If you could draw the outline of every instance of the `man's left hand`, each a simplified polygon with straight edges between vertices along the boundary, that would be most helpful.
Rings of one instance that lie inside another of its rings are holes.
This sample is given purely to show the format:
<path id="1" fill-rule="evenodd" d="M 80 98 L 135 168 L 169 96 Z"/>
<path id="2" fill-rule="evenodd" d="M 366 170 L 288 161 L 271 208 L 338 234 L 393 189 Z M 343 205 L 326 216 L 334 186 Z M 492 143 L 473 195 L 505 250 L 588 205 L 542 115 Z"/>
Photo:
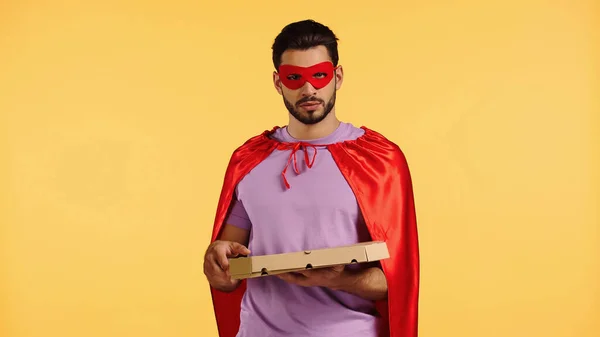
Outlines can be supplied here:
<path id="1" fill-rule="evenodd" d="M 318 286 L 319 287 L 325 287 L 333 289 L 339 289 L 344 281 L 345 271 L 345 267 L 342 265 L 337 266 L 313 269 L 312 269 L 275 275 L 286 282 L 306 287 Z"/>

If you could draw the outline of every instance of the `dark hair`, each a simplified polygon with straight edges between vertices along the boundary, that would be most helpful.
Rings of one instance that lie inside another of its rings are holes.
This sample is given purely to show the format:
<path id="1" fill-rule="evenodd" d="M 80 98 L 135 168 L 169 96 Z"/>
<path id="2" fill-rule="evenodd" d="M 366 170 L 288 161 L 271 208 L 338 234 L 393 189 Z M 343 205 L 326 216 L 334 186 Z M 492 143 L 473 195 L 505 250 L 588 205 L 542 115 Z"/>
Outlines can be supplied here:
<path id="1" fill-rule="evenodd" d="M 298 50 L 305 50 L 322 45 L 326 47 L 334 65 L 337 66 L 339 58 L 338 51 L 338 39 L 331 29 L 324 25 L 313 20 L 303 20 L 286 25 L 275 39 L 272 48 L 272 58 L 275 69 L 278 70 L 281 63 L 281 57 L 284 52 L 289 49 Z"/>

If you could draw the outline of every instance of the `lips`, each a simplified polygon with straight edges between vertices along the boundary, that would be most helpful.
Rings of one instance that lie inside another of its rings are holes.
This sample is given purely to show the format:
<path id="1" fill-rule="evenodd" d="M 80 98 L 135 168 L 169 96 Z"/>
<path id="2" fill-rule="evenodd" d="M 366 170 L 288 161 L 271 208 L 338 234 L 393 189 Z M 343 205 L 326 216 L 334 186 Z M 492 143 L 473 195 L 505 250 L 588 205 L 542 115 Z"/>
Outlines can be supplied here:
<path id="1" fill-rule="evenodd" d="M 312 107 L 320 105 L 321 103 L 317 101 L 311 101 L 309 102 L 303 103 L 298 106 L 305 107 Z"/>

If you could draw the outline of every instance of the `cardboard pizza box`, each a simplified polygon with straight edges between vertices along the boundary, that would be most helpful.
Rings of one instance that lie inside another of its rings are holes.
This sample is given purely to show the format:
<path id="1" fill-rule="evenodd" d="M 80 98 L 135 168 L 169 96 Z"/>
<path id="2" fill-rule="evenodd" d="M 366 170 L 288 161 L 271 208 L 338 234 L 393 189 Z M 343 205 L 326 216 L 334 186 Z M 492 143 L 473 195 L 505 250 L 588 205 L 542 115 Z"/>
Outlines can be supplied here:
<path id="1" fill-rule="evenodd" d="M 371 241 L 352 245 L 306 251 L 266 255 L 243 257 L 229 258 L 229 269 L 232 279 L 244 279 L 291 272 L 308 269 L 328 267 L 339 265 L 362 263 L 377 261 L 389 258 L 389 252 L 385 242 L 375 241 Z"/>

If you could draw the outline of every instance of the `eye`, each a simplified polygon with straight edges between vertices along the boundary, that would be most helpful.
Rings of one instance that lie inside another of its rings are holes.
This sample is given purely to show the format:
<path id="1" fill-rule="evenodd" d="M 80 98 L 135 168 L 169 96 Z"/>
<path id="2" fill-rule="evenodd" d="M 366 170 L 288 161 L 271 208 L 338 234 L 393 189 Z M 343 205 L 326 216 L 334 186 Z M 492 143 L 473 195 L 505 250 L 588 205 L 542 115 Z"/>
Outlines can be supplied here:
<path id="1" fill-rule="evenodd" d="M 298 80 L 301 76 L 297 74 L 290 74 L 292 75 L 288 75 L 287 78 L 289 80 Z"/>
<path id="2" fill-rule="evenodd" d="M 321 72 L 317 73 L 314 76 L 314 77 L 321 78 L 327 77 L 327 73 Z"/>

